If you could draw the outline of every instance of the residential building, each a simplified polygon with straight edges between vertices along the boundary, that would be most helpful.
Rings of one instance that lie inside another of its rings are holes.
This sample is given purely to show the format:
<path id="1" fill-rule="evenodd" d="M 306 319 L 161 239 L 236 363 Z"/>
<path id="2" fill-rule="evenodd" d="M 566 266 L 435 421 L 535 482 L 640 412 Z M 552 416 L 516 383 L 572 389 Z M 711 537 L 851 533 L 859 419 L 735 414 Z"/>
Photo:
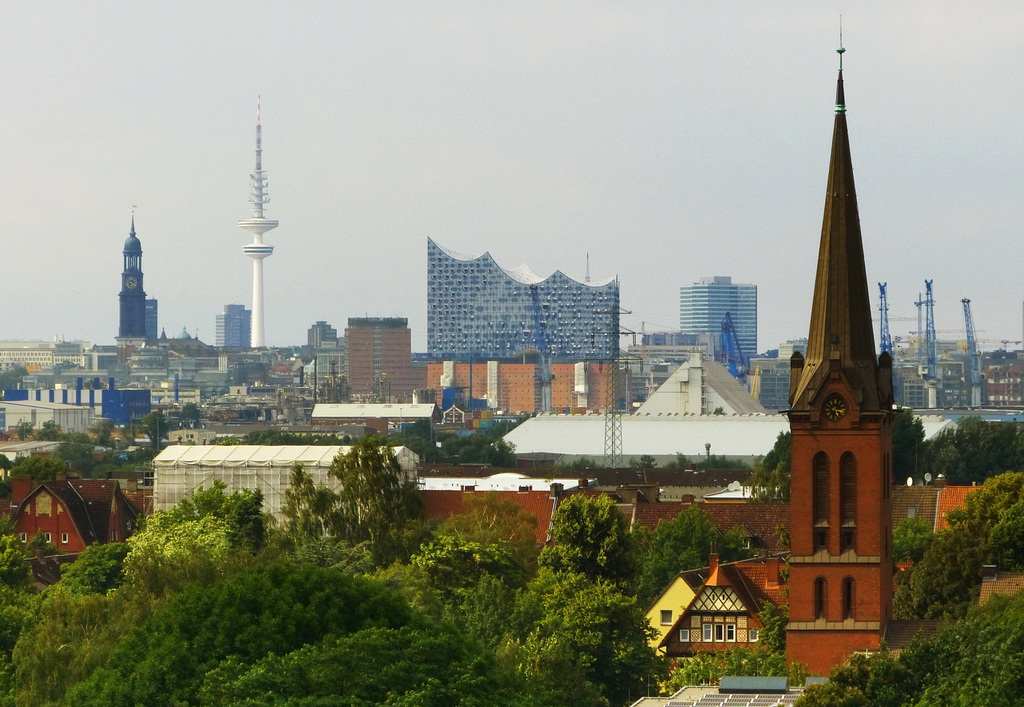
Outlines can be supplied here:
<path id="1" fill-rule="evenodd" d="M 558 271 L 543 279 L 524 266 L 510 270 L 500 267 L 488 253 L 475 258 L 458 255 L 428 240 L 428 306 L 428 352 L 436 359 L 471 360 L 512 359 L 526 351 L 539 351 L 550 358 L 574 361 L 608 359 L 619 351 L 619 284 L 616 277 L 594 283 L 580 283 Z"/>
<path id="2" fill-rule="evenodd" d="M 319 320 L 310 327 L 307 333 L 308 346 L 312 347 L 315 349 L 327 347 L 336 347 L 338 344 L 338 334 L 336 329 L 325 321 Z"/>
<path id="3" fill-rule="evenodd" d="M 250 348 L 251 344 L 251 332 L 252 312 L 241 304 L 229 304 L 224 306 L 223 313 L 216 315 L 216 346 L 221 347 Z"/>
<path id="4" fill-rule="evenodd" d="M 729 313 L 743 354 L 748 358 L 758 353 L 757 328 L 757 285 L 733 283 L 730 276 L 704 277 L 697 282 L 680 288 L 680 330 L 688 334 L 710 334 L 721 335 L 723 318 Z"/>

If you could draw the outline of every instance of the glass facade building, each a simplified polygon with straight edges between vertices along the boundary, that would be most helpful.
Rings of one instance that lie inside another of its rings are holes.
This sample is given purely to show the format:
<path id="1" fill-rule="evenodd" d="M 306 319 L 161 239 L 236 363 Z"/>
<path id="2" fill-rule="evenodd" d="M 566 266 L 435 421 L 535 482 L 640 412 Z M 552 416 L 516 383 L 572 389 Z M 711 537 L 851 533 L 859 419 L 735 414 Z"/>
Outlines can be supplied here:
<path id="1" fill-rule="evenodd" d="M 586 360 L 608 359 L 619 350 L 619 285 L 617 277 L 598 283 L 580 283 L 557 271 L 546 278 L 540 278 L 524 266 L 511 270 L 502 269 L 487 252 L 476 258 L 457 255 L 428 240 L 428 352 L 434 358 L 457 359 L 509 359 L 524 351 L 540 351 L 555 359 Z"/>
<path id="2" fill-rule="evenodd" d="M 711 333 L 720 336 L 723 317 L 729 312 L 743 353 L 748 357 L 758 354 L 757 333 L 757 286 L 752 284 L 734 284 L 729 276 L 716 276 L 702 279 L 696 283 L 680 288 L 680 331 L 689 334 Z"/>

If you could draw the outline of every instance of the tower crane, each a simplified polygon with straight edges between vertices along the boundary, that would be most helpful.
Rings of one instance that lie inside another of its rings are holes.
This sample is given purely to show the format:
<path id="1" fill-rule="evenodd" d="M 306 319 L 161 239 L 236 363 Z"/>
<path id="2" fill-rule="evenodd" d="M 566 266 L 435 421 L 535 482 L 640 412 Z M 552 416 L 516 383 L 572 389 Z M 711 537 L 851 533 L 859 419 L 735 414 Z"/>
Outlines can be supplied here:
<path id="1" fill-rule="evenodd" d="M 968 379 L 971 389 L 971 407 L 980 407 L 982 399 L 980 354 L 978 349 L 973 320 L 970 307 L 970 299 L 962 298 L 967 345 L 967 365 Z"/>
<path id="2" fill-rule="evenodd" d="M 727 311 L 721 323 L 723 346 L 729 370 L 734 377 L 741 378 L 745 376 L 749 366 L 749 362 L 742 351 L 730 313 Z"/>
<path id="3" fill-rule="evenodd" d="M 893 346 L 889 328 L 889 317 L 888 315 L 889 307 L 887 299 L 887 283 L 878 283 L 880 290 L 879 310 L 880 312 L 880 352 L 886 352 L 893 355 Z"/>
<path id="4" fill-rule="evenodd" d="M 932 380 L 936 379 L 937 372 L 936 357 L 937 359 L 936 346 L 936 332 L 934 318 L 934 302 L 932 286 L 933 280 L 925 280 L 926 292 L 924 301 L 926 322 L 925 327 L 926 361 L 927 373 L 927 377 Z"/>
<path id="5" fill-rule="evenodd" d="M 546 317 L 542 316 L 542 311 L 547 309 L 547 303 L 542 305 L 537 284 L 531 284 L 530 289 L 533 308 L 535 332 L 535 343 L 537 348 L 540 373 L 541 391 L 540 410 L 545 413 L 550 412 L 552 405 L 552 375 L 546 335 Z"/>

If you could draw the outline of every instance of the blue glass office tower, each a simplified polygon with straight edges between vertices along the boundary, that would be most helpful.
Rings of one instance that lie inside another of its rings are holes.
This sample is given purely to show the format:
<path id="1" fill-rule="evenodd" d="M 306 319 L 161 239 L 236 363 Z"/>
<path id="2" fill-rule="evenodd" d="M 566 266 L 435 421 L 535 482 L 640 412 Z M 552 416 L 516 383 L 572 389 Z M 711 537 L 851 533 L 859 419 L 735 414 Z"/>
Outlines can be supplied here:
<path id="1" fill-rule="evenodd" d="M 609 359 L 618 351 L 619 327 L 619 285 L 617 277 L 598 283 L 580 283 L 557 271 L 546 278 L 540 278 L 524 266 L 511 270 L 502 269 L 488 253 L 474 258 L 455 255 L 428 239 L 428 352 L 433 358 L 456 359 L 509 359 L 524 351 L 542 351 L 554 359 L 587 360 Z"/>

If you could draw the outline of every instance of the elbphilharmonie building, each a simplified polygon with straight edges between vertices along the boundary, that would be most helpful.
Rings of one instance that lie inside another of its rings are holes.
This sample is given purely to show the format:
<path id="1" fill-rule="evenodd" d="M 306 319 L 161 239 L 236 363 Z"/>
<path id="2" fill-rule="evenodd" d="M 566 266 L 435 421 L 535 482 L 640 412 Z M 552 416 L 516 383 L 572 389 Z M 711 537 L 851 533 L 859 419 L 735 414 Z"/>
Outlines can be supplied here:
<path id="1" fill-rule="evenodd" d="M 428 352 L 432 357 L 458 360 L 511 359 L 525 352 L 537 351 L 551 358 L 579 361 L 611 359 L 618 351 L 620 303 L 618 278 L 593 283 L 577 281 L 558 271 L 546 278 L 539 277 L 525 266 L 509 270 L 500 267 L 488 253 L 475 257 L 462 256 L 445 249 L 428 239 Z"/>

